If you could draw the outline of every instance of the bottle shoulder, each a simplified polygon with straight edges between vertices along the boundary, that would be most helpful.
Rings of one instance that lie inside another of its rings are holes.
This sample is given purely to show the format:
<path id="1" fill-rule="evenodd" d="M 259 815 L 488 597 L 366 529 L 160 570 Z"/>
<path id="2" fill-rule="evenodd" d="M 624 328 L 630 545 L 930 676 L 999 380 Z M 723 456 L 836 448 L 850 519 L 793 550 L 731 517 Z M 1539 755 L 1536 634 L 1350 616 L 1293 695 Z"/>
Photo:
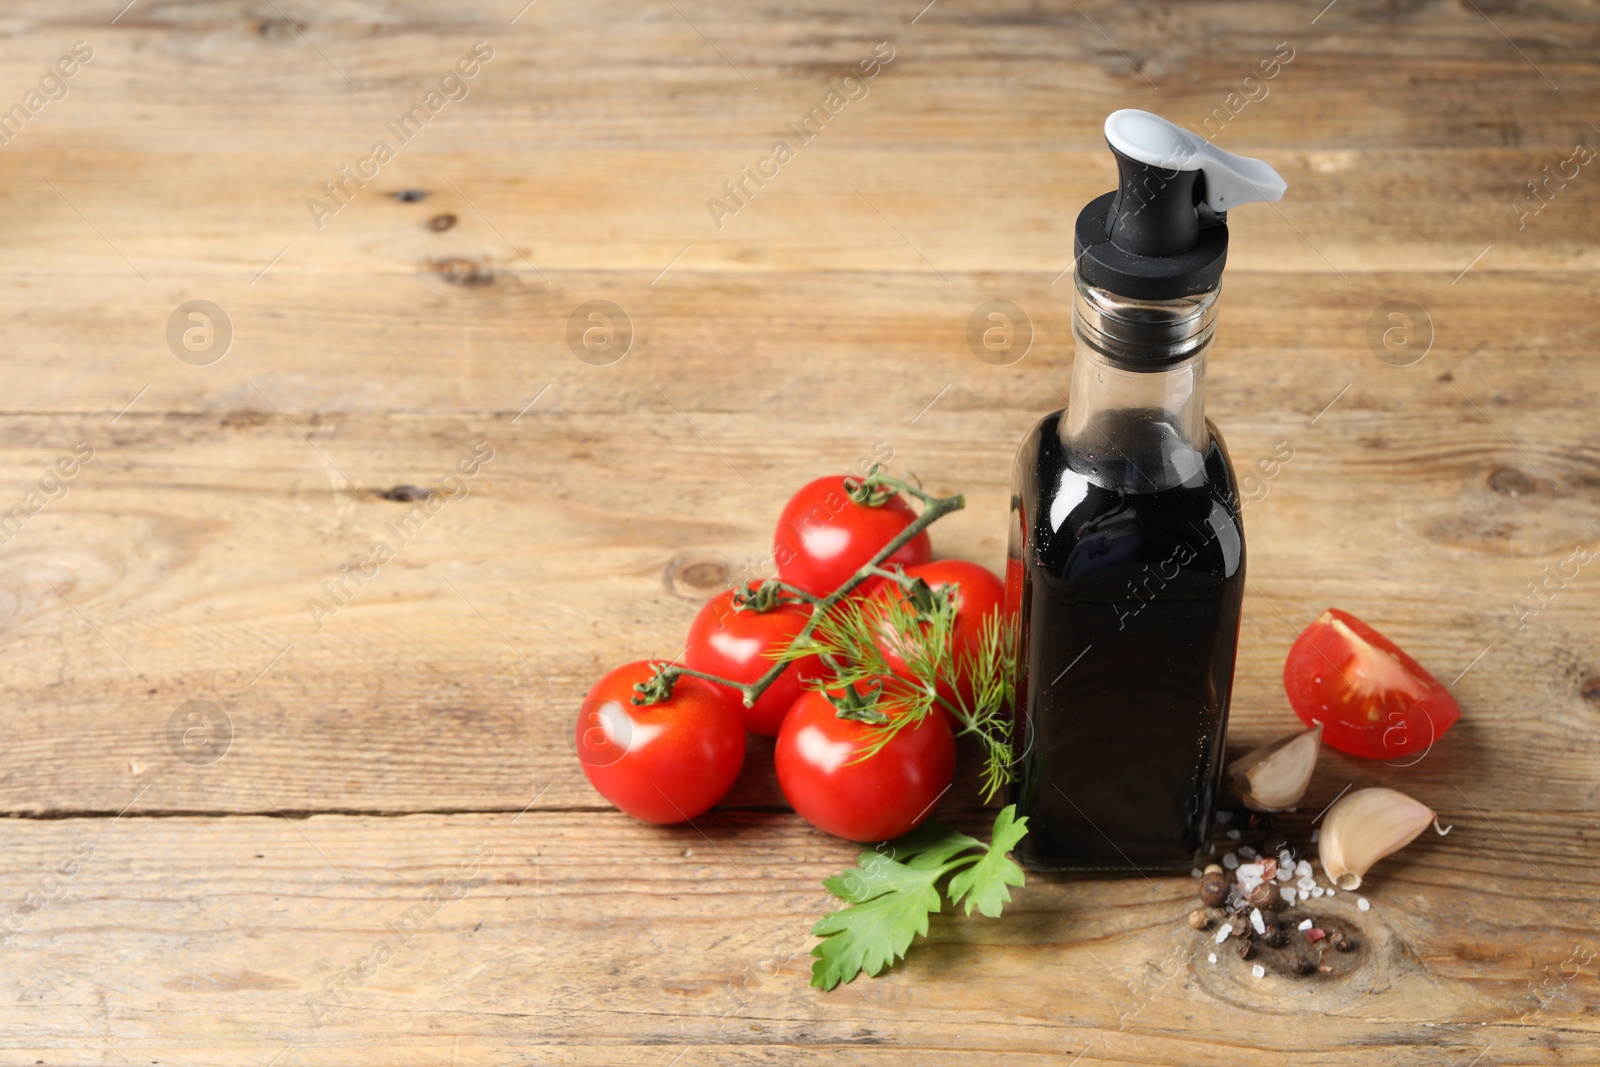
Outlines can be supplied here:
<path id="1" fill-rule="evenodd" d="M 1176 556 L 1191 573 L 1210 575 L 1212 580 L 1232 578 L 1244 568 L 1244 535 L 1235 480 L 1220 433 L 1211 437 L 1198 470 L 1183 484 L 1150 492 L 1129 492 L 1095 484 L 1074 467 L 1054 430 L 1059 412 L 1042 419 L 1019 453 L 1014 503 L 1021 512 L 1016 521 L 1033 564 L 1062 577 L 1114 569 L 1123 564 L 1143 564 Z"/>

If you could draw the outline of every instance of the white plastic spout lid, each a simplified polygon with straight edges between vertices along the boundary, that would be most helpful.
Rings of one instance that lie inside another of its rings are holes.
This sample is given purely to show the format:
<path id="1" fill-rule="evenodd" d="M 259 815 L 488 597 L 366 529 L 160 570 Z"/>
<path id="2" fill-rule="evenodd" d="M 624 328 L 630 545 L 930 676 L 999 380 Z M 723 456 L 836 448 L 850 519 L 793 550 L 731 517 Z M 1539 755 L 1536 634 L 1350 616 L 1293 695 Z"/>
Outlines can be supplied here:
<path id="1" fill-rule="evenodd" d="M 1157 115 L 1139 109 L 1119 109 L 1107 117 L 1103 131 L 1111 148 L 1136 161 L 1168 171 L 1201 172 L 1204 176 L 1204 202 L 1211 211 L 1221 213 L 1245 203 L 1279 201 L 1287 190 L 1286 182 L 1271 166 L 1261 160 L 1229 152 Z"/>
<path id="2" fill-rule="evenodd" d="M 1286 183 L 1268 163 L 1221 150 L 1205 139 L 1156 115 L 1141 110 L 1125 109 L 1113 112 L 1105 121 L 1106 140 L 1117 161 L 1118 187 L 1083 206 L 1074 228 L 1074 249 L 1078 281 L 1122 298 L 1142 301 L 1175 299 L 1216 289 L 1226 263 L 1229 213 L 1244 203 L 1277 201 L 1285 195 Z"/>

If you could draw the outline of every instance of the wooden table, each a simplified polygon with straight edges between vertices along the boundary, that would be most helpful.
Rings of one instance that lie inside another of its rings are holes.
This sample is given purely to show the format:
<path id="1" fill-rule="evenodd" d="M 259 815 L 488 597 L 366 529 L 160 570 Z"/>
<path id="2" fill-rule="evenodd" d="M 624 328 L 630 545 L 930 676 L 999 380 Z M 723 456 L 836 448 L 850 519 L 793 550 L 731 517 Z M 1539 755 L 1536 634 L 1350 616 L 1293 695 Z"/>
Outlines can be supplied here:
<path id="1" fill-rule="evenodd" d="M 0 582 L 6 729 L 0 756 L 3 1064 L 353 1064 L 1050 1063 L 1579 1064 L 1598 1060 L 1600 633 L 1592 552 L 1600 538 L 1595 169 L 1599 24 L 1582 5 L 1144 4 L 714 5 L 703 1 L 203 2 L 17 0 L 4 13 L 2 106 L 24 105 L 0 153 L 6 381 Z M 1121 106 L 1149 107 L 1274 164 L 1290 184 L 1283 204 L 1239 210 L 1208 401 L 1241 471 L 1291 448 L 1246 511 L 1251 556 L 1230 748 L 1249 747 L 1293 728 L 1278 673 L 1295 633 L 1330 604 L 1372 621 L 1452 686 L 1465 717 L 1424 759 L 1403 769 L 1328 755 L 1293 831 L 1347 785 L 1398 785 L 1455 824 L 1374 870 L 1365 914 L 1345 894 L 1326 910 L 1361 931 L 1365 949 L 1348 977 L 1256 979 L 1231 955 L 1211 966 L 1190 928 L 1191 878 L 1031 879 L 1001 920 L 942 918 L 895 972 L 823 995 L 807 986 L 810 923 L 831 905 L 819 882 L 855 855 L 784 810 L 760 744 L 724 808 L 686 827 L 648 828 L 610 810 L 586 784 L 567 740 L 577 701 L 601 672 L 628 659 L 674 654 L 700 602 L 763 565 L 780 502 L 803 480 L 879 457 L 970 503 L 934 529 L 938 550 L 999 567 L 1013 448 L 1069 381 L 1071 225 L 1081 204 L 1113 184 L 1100 123 Z M 1011 300 L 1029 319 L 1006 358 L 978 359 L 965 338 L 975 308 Z M 583 304 L 613 302 L 611 348 L 582 346 Z M 804 140 L 789 129 L 841 87 L 851 95 Z M 419 512 L 397 485 L 441 491 Z M 771 176 L 729 199 L 746 166 Z M 875 78 L 840 81 L 877 53 Z"/>

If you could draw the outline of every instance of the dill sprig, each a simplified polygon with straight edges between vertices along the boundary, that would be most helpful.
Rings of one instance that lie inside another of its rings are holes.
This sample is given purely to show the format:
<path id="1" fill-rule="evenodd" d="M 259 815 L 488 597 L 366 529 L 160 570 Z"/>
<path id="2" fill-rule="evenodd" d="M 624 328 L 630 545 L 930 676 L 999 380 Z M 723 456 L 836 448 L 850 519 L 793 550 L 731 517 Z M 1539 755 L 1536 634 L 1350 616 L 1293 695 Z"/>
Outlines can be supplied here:
<path id="1" fill-rule="evenodd" d="M 952 642 L 957 611 L 955 592 L 950 586 L 933 587 L 896 569 L 876 569 L 879 576 L 900 587 L 880 595 L 842 599 L 821 612 L 814 627 L 778 656 L 778 662 L 792 662 L 810 655 L 821 655 L 836 677 L 819 685 L 853 694 L 861 687 L 881 686 L 883 678 L 900 679 L 881 691 L 878 716 L 851 715 L 875 725 L 874 737 L 859 749 L 853 760 L 871 759 L 901 730 L 920 721 L 937 707 L 947 712 L 958 722 L 957 736 L 974 735 L 984 748 L 983 791 L 987 802 L 1015 775 L 1009 736 L 1015 674 L 1012 629 L 1000 611 L 984 619 L 976 647 L 957 655 Z M 892 653 L 900 662 L 892 664 L 886 652 Z"/>

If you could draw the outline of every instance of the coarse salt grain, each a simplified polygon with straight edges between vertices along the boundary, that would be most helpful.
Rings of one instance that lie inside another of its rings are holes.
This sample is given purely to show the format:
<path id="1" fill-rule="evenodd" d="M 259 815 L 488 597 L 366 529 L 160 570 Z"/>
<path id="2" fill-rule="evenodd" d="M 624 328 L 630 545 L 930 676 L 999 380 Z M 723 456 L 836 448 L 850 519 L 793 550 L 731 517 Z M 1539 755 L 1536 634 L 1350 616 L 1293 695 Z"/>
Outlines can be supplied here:
<path id="1" fill-rule="evenodd" d="M 1310 892 L 1315 886 L 1315 880 L 1310 876 L 1303 876 L 1296 880 L 1296 887 L 1303 892 Z"/>
<path id="2" fill-rule="evenodd" d="M 1313 921 L 1308 918 L 1298 924 L 1297 929 L 1302 931 L 1311 929 L 1313 926 Z"/>
<path id="3" fill-rule="evenodd" d="M 1259 909 L 1252 907 L 1250 914 L 1250 921 L 1253 928 L 1258 935 L 1265 935 L 1265 924 L 1263 916 Z"/>
<path id="4" fill-rule="evenodd" d="M 1239 864 L 1238 857 L 1232 852 L 1225 854 L 1222 858 L 1222 865 L 1229 870 L 1234 870 L 1238 868 Z"/>
<path id="5" fill-rule="evenodd" d="M 1318 843 L 1320 835 L 1320 828 L 1314 828 L 1311 833 L 1309 840 L 1312 845 Z"/>
<path id="6" fill-rule="evenodd" d="M 1289 850 L 1285 849 L 1278 852 L 1278 860 L 1281 866 L 1292 868 L 1294 865 L 1294 856 Z"/>
<path id="7" fill-rule="evenodd" d="M 1226 835 L 1231 840 L 1238 840 L 1241 838 L 1242 834 L 1238 828 L 1227 830 Z"/>
<path id="8" fill-rule="evenodd" d="M 1292 868 L 1287 866 L 1280 866 L 1276 875 L 1276 879 L 1281 882 L 1290 882 L 1294 877 Z"/>
<path id="9" fill-rule="evenodd" d="M 1215 943 L 1221 944 L 1230 936 L 1233 931 L 1233 927 L 1231 923 L 1224 923 L 1215 936 Z"/>
<path id="10" fill-rule="evenodd" d="M 1310 863 L 1306 860 L 1300 860 L 1295 866 L 1294 872 L 1297 877 L 1304 878 L 1312 876 L 1313 871 Z"/>
<path id="11" fill-rule="evenodd" d="M 1237 871 L 1238 877 L 1242 879 L 1247 878 L 1255 878 L 1259 880 L 1263 875 L 1264 870 L 1261 864 L 1257 863 L 1245 863 L 1238 866 Z M 1240 853 L 1242 854 L 1244 850 L 1241 848 Z"/>
<path id="12" fill-rule="evenodd" d="M 1265 969 L 1263 965 L 1258 964 L 1253 966 L 1252 971 L 1253 976 L 1258 979 L 1265 977 Z"/>
<path id="13" fill-rule="evenodd" d="M 1326 890 L 1326 896 L 1332 897 L 1336 895 L 1336 890 L 1329 886 Z"/>
<path id="14" fill-rule="evenodd" d="M 1248 845 L 1241 845 L 1238 850 L 1239 854 L 1246 859 L 1255 859 L 1258 854 L 1254 848 Z"/>
<path id="15" fill-rule="evenodd" d="M 1280 889 L 1280 896 L 1288 906 L 1293 906 L 1296 902 L 1297 896 L 1297 892 L 1294 888 L 1285 887 Z"/>
<path id="16" fill-rule="evenodd" d="M 1370 910 L 1370 903 L 1365 897 L 1357 899 L 1357 906 L 1359 910 L 1364 912 Z"/>
<path id="17" fill-rule="evenodd" d="M 1220 825 L 1225 825 L 1232 820 L 1234 813 L 1230 811 L 1218 811 L 1215 816 L 1216 822 Z"/>
<path id="18" fill-rule="evenodd" d="M 1213 964 L 1217 963 L 1218 958 L 1215 952 L 1208 954 L 1208 961 Z"/>
<path id="19" fill-rule="evenodd" d="M 1312 897 L 1320 899 L 1325 893 L 1325 888 L 1316 885 L 1311 891 Z"/>
<path id="20" fill-rule="evenodd" d="M 1203 871 L 1198 867 L 1191 869 L 1191 877 L 1198 878 L 1203 877 Z"/>

